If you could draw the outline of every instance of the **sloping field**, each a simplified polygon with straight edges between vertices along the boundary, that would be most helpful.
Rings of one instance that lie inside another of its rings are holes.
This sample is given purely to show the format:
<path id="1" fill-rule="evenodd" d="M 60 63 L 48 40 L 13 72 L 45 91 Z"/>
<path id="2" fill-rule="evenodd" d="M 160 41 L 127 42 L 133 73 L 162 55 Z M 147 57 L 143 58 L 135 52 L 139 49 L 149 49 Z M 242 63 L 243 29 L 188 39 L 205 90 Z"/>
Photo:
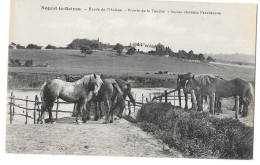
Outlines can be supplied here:
<path id="1" fill-rule="evenodd" d="M 202 62 L 196 63 L 174 58 L 167 58 L 143 54 L 135 54 L 132 56 L 125 55 L 119 56 L 115 52 L 107 51 L 99 51 L 95 52 L 91 55 L 84 56 L 79 50 L 10 50 L 9 54 L 9 58 L 14 59 L 18 59 L 22 62 L 33 59 L 33 65 L 40 64 L 44 64 L 48 63 L 50 67 L 9 67 L 9 72 L 43 73 L 79 74 L 88 73 L 117 74 L 138 75 L 158 77 L 159 76 L 167 76 L 176 77 L 169 75 L 158 75 L 153 73 L 160 71 L 168 71 L 179 74 L 190 72 L 194 74 L 210 73 L 215 74 L 227 79 L 237 78 L 238 77 L 243 78 L 249 81 L 254 81 L 255 68 L 251 68 L 235 66 L 227 66 L 211 64 Z M 148 71 L 149 75 L 146 74 Z"/>
<path id="2" fill-rule="evenodd" d="M 6 152 L 10 153 L 37 154 L 67 154 L 84 155 L 107 156 L 124 156 L 147 157 L 182 157 L 181 154 L 174 150 L 164 149 L 167 148 L 161 141 L 146 133 L 139 128 L 123 119 L 117 120 L 111 124 L 102 124 L 102 120 L 96 122 L 92 121 L 88 122 L 87 124 L 77 125 L 74 118 L 64 118 L 57 121 L 57 124 L 33 125 L 34 124 L 22 125 L 7 125 L 6 142 Z"/>

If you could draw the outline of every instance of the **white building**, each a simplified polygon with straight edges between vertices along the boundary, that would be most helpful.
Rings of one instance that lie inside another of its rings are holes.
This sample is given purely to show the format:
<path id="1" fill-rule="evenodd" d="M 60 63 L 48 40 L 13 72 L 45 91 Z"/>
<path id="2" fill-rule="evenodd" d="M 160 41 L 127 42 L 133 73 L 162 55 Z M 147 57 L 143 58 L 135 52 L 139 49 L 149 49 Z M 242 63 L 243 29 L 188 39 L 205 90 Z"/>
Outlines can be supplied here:
<path id="1" fill-rule="evenodd" d="M 134 47 L 136 50 L 136 51 L 140 51 L 141 53 L 141 51 L 145 53 L 148 53 L 150 51 L 155 51 L 156 49 L 154 45 L 151 45 L 143 43 L 134 43 L 131 45 L 130 43 L 130 46 Z"/>

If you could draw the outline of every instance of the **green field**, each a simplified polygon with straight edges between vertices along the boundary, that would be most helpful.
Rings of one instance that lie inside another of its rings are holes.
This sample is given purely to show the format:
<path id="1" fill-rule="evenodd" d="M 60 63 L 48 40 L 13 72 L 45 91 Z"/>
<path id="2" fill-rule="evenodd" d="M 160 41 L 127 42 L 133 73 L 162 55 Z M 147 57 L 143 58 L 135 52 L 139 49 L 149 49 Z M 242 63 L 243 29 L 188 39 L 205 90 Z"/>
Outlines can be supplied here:
<path id="1" fill-rule="evenodd" d="M 177 74 L 181 74 L 189 72 L 196 74 L 206 74 L 211 73 L 222 77 L 226 79 L 230 79 L 240 77 L 254 83 L 255 69 L 246 67 L 217 65 L 201 62 L 197 63 L 175 58 L 172 57 L 168 58 L 163 57 L 137 53 L 132 56 L 126 55 L 118 56 L 114 51 L 97 51 L 90 55 L 85 56 L 78 50 L 9 50 L 9 58 L 14 59 L 19 59 L 23 64 L 25 60 L 33 60 L 33 65 L 49 63 L 49 67 L 9 67 L 9 72 L 36 73 L 72 74 L 81 74 L 96 73 L 108 75 L 128 75 L 133 76 L 156 77 L 161 77 L 176 78 Z M 153 74 L 159 71 L 168 71 L 173 73 L 176 75 L 171 75 L 161 74 L 163 75 Z"/>

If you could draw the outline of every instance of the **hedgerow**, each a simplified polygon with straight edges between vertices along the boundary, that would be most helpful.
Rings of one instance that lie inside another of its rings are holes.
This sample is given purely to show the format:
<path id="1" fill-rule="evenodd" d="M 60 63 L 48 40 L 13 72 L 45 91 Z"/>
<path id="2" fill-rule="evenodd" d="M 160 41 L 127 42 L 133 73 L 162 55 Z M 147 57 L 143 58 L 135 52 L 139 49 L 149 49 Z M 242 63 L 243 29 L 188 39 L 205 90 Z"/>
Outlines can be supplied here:
<path id="1" fill-rule="evenodd" d="M 141 128 L 145 131 L 153 133 L 171 147 L 176 148 L 188 157 L 199 158 L 211 158 L 234 159 L 253 159 L 253 128 L 245 125 L 239 121 L 231 118 L 218 119 L 210 116 L 205 112 L 197 112 L 190 110 L 179 109 L 168 103 L 148 103 L 143 105 L 137 115 L 136 121 Z"/>

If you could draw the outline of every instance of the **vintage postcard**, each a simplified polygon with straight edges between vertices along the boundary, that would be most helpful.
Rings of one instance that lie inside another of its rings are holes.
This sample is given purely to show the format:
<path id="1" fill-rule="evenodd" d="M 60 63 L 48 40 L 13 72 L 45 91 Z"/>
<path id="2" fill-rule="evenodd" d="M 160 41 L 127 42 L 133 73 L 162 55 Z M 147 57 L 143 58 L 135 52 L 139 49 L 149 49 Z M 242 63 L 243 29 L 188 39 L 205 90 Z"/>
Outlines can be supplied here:
<path id="1" fill-rule="evenodd" d="M 6 153 L 23 154 L 43 154 L 140 157 L 195 158 L 208 159 L 253 159 L 255 86 L 256 28 L 257 4 L 184 2 L 112 0 L 108 1 L 94 0 L 11 0 L 11 9 L 8 63 L 8 94 L 6 113 Z"/>

